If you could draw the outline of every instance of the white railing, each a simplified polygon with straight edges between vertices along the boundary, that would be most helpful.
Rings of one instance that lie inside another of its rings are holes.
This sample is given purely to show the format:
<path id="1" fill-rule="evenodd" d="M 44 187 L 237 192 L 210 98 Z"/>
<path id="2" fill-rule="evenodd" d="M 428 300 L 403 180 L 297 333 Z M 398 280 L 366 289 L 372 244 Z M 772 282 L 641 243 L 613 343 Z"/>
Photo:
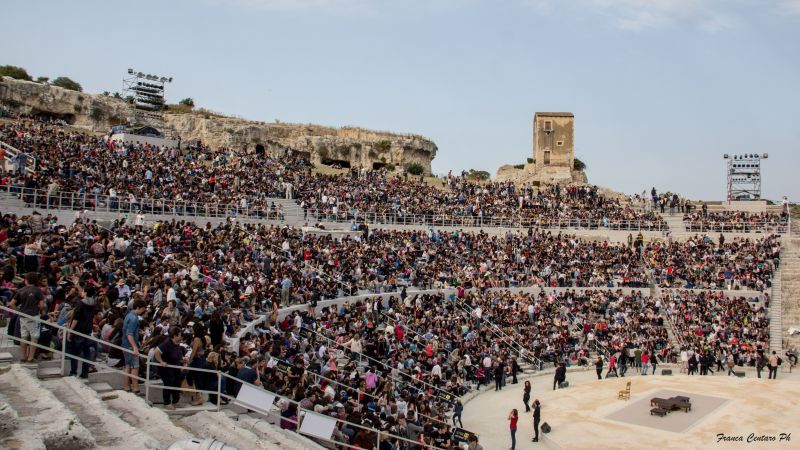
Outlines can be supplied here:
<path id="1" fill-rule="evenodd" d="M 260 205 L 243 205 L 239 202 L 212 202 L 155 198 L 138 198 L 132 201 L 125 195 L 112 196 L 101 193 L 24 188 L 19 185 L 0 186 L 0 192 L 15 194 L 28 205 L 35 208 L 61 210 L 87 210 L 93 212 L 111 212 L 131 214 L 140 213 L 158 215 L 190 217 L 237 218 L 284 222 L 286 218 L 287 211 Z M 579 230 L 637 231 L 664 232 L 670 228 L 666 223 L 655 220 L 626 220 L 586 219 L 563 217 L 487 216 L 447 215 L 435 214 L 431 215 L 363 212 L 340 212 L 336 214 L 327 214 L 308 209 L 303 214 L 303 218 L 315 221 L 353 224 L 358 223 L 395 226 L 478 227 L 529 228 Z M 699 225 L 695 222 L 685 222 L 686 232 L 787 233 L 791 222 L 757 221 L 739 221 L 722 223 L 703 222 Z M 282 198 L 264 197 L 261 202 L 273 202 Z"/>
<path id="2" fill-rule="evenodd" d="M 785 234 L 789 232 L 790 226 L 790 219 L 774 221 L 768 220 L 751 220 L 729 221 L 707 220 L 684 220 L 683 223 L 686 231 L 691 233 L 696 232 L 700 233 L 711 232 L 738 233 L 766 233 Z"/>
<path id="3" fill-rule="evenodd" d="M 340 212 L 336 214 L 308 210 L 308 216 L 319 222 L 350 223 L 361 223 L 383 225 L 398 225 L 450 227 L 490 227 L 596 230 L 649 231 L 665 231 L 669 229 L 667 223 L 654 220 L 625 220 L 585 219 L 562 217 L 525 217 L 521 215 L 517 216 L 487 216 L 452 214 L 405 214 L 394 212 L 383 213 L 367 212 Z"/>
<path id="4" fill-rule="evenodd" d="M 43 189 L 33 189 L 15 185 L 0 186 L 0 193 L 6 193 L 15 195 L 23 201 L 27 206 L 45 210 L 86 210 L 92 212 L 107 212 L 133 215 L 139 213 L 156 215 L 196 217 L 230 217 L 280 221 L 285 221 L 285 214 L 269 207 L 253 206 L 243 206 L 236 202 L 227 203 L 145 198 L 137 199 L 131 202 L 128 197 L 112 196 L 106 194 L 86 192 L 50 191 Z"/>

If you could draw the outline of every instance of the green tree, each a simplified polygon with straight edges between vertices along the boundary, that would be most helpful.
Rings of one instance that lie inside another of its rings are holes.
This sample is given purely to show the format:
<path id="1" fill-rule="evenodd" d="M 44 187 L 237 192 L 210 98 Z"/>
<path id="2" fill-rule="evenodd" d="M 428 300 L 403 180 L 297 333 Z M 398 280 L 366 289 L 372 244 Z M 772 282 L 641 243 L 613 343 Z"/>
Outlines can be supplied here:
<path id="1" fill-rule="evenodd" d="M 182 99 L 179 103 L 180 105 L 184 105 L 189 107 L 192 108 L 195 106 L 194 100 L 191 98 L 184 98 L 186 99 Z"/>
<path id="2" fill-rule="evenodd" d="M 467 177 L 475 179 L 480 181 L 481 180 L 487 180 L 491 177 L 488 171 L 482 170 L 470 169 L 467 173 Z"/>
<path id="3" fill-rule="evenodd" d="M 576 158 L 574 158 L 574 160 L 573 169 L 577 171 L 581 171 L 585 170 L 586 166 L 580 159 Z"/>
<path id="4" fill-rule="evenodd" d="M 44 84 L 47 84 L 49 80 L 49 77 L 43 76 L 41 76 L 36 78 L 36 82 Z"/>
<path id="5" fill-rule="evenodd" d="M 421 164 L 415 163 L 413 163 L 408 166 L 407 165 L 407 170 L 410 174 L 415 175 L 422 175 L 424 172 L 424 168 Z"/>
<path id="6" fill-rule="evenodd" d="M 118 92 L 114 92 L 112 96 L 113 96 L 113 98 L 121 99 L 122 97 L 122 95 L 117 91 Z"/>
<path id="7" fill-rule="evenodd" d="M 32 79 L 25 69 L 20 67 L 9 65 L 0 66 L 0 76 L 8 76 L 12 78 L 24 80 L 31 81 Z"/>
<path id="8" fill-rule="evenodd" d="M 61 76 L 53 80 L 51 84 L 54 86 L 61 87 L 65 89 L 77 91 L 82 93 L 82 86 L 78 83 L 71 79 L 70 78 Z"/>
<path id="9" fill-rule="evenodd" d="M 108 91 L 103 91 L 102 95 L 107 97 L 110 96 L 110 92 Z"/>

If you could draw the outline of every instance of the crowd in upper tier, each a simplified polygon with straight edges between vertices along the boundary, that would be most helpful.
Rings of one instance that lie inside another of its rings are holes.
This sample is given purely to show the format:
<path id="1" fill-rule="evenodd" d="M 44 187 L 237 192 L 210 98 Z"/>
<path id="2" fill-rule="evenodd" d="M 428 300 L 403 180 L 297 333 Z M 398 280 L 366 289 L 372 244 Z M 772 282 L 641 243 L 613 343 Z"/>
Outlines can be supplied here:
<path id="1" fill-rule="evenodd" d="M 317 219 L 353 220 L 366 216 L 384 222 L 446 224 L 562 227 L 662 230 L 667 227 L 661 216 L 650 210 L 643 210 L 630 201 L 624 203 L 601 194 L 596 186 L 550 186 L 516 185 L 510 182 L 473 182 L 462 176 L 448 175 L 444 180 L 444 189 L 430 185 L 413 177 L 392 176 L 382 171 L 363 172 L 351 171 L 349 175 L 310 176 L 301 182 L 299 200 Z"/>
<path id="2" fill-rule="evenodd" d="M 597 187 L 589 185 L 552 186 L 516 185 L 510 182 L 477 182 L 461 176 L 446 175 L 440 188 L 404 171 L 354 170 L 342 175 L 313 174 L 310 163 L 291 152 L 274 156 L 242 148 L 213 148 L 197 143 L 178 149 L 109 141 L 106 137 L 90 136 L 50 123 L 21 119 L 0 124 L 0 139 L 36 159 L 36 172 L 27 174 L 24 168 L 31 163 L 20 157 L 14 160 L 15 171 L 4 176 L 1 183 L 17 188 L 42 189 L 50 197 L 66 192 L 71 193 L 58 200 L 60 205 L 75 208 L 101 207 L 195 215 L 232 215 L 282 219 L 285 211 L 271 199 L 275 197 L 294 198 L 305 211 L 305 217 L 320 220 L 357 221 L 369 220 L 382 222 L 563 228 L 571 227 L 634 230 L 668 230 L 666 223 L 658 211 L 683 212 L 688 230 L 707 231 L 783 230 L 774 227 L 786 223 L 786 214 L 723 213 L 693 212 L 692 203 L 676 194 L 652 192 L 621 199 L 601 193 Z M 49 200 L 43 198 L 33 198 L 40 206 Z"/>
<path id="3" fill-rule="evenodd" d="M 50 198 L 61 192 L 77 193 L 67 199 L 75 209 L 101 206 L 157 213 L 164 211 L 201 215 L 239 214 L 277 217 L 279 212 L 271 198 L 285 196 L 297 174 L 309 170 L 309 164 L 304 160 L 287 155 L 279 160 L 240 150 L 220 149 L 198 146 L 183 149 L 161 148 L 146 144 L 123 144 L 98 137 L 70 131 L 66 128 L 24 121 L 12 124 L 0 124 L 0 139 L 14 147 L 23 150 L 37 161 L 34 174 L 20 170 L 5 175 L 3 184 L 21 188 L 46 190 Z"/>
<path id="4" fill-rule="evenodd" d="M 761 212 L 761 213 L 740 211 L 710 212 L 685 214 L 683 218 L 687 231 L 694 232 L 749 232 L 754 231 L 787 232 L 789 213 L 785 208 L 780 214 Z"/>
<path id="5" fill-rule="evenodd" d="M 657 283 L 664 287 L 676 287 L 706 289 L 749 289 L 762 291 L 772 286 L 771 280 L 774 272 L 779 266 L 781 245 L 779 236 L 772 235 L 756 238 L 747 238 L 737 237 L 727 241 L 722 234 L 716 242 L 708 236 L 696 236 L 680 242 L 671 242 L 657 241 L 648 243 L 643 251 L 646 264 L 651 267 Z"/>

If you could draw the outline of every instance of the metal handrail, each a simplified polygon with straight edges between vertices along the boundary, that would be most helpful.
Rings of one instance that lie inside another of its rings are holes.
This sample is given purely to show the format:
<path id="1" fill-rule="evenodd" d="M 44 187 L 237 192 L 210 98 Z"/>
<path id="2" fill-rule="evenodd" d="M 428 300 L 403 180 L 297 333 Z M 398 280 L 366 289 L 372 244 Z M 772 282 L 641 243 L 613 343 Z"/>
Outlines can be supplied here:
<path id="1" fill-rule="evenodd" d="M 305 372 L 319 380 L 325 380 L 326 382 L 334 384 L 348 390 L 355 390 L 358 395 L 364 395 L 376 400 L 380 400 L 380 397 L 370 393 L 330 378 L 313 372 Z M 421 413 L 417 411 L 417 414 L 431 421 L 448 425 L 448 423 L 433 417 Z M 275 368 L 288 375 L 292 375 L 290 371 L 283 368 L 276 364 Z M 288 361 L 278 359 L 273 357 L 274 360 L 288 364 Z"/>
<path id="2" fill-rule="evenodd" d="M 419 379 L 415 379 L 411 373 L 396 368 L 362 353 L 361 356 L 369 360 L 378 364 L 387 369 L 392 370 L 396 369 L 400 373 L 408 377 L 412 381 L 407 381 L 396 378 L 390 375 L 386 376 L 396 382 L 412 384 L 419 383 L 434 390 L 434 392 L 444 392 L 451 395 L 455 395 L 446 390 Z M 347 347 L 324 335 L 312 329 L 305 326 L 301 326 L 302 329 L 308 330 L 314 334 L 325 339 L 337 347 L 347 349 Z M 447 401 L 445 398 L 435 395 L 439 399 Z M 346 359 L 353 360 L 345 354 Z"/>
<path id="3" fill-rule="evenodd" d="M 542 370 L 545 363 L 532 352 L 529 351 L 501 329 L 491 321 L 485 318 L 481 318 L 481 320 L 489 324 L 494 335 L 502 338 L 510 348 L 516 351 L 520 358 L 524 359 L 528 359 L 532 361 L 536 364 L 537 370 Z M 471 316 L 473 315 L 474 309 L 472 309 L 462 301 L 455 297 L 454 303 Z"/>
<path id="4" fill-rule="evenodd" d="M 279 420 L 285 420 L 290 423 L 294 424 L 297 428 L 296 432 L 300 433 L 299 429 L 301 421 L 300 416 L 300 412 L 310 412 L 315 414 L 319 414 L 312 410 L 309 410 L 300 406 L 300 402 L 291 399 L 263 388 L 263 387 L 241 380 L 223 372 L 221 372 L 222 377 L 230 380 L 236 383 L 258 389 L 261 389 L 281 400 L 297 406 L 298 414 L 298 420 L 294 420 L 290 418 L 281 416 Z M 387 436 L 417 445 L 420 443 L 374 428 L 370 428 L 365 426 L 329 416 L 328 417 L 335 420 L 339 423 L 369 431 L 377 434 L 380 441 L 380 436 Z M 236 398 L 224 393 L 220 394 L 241 406 L 254 410 L 264 415 L 268 416 L 274 413 L 274 411 L 266 411 L 256 405 L 246 404 L 241 402 Z M 329 442 L 333 442 L 339 445 L 355 449 L 360 448 L 341 442 L 317 437 L 313 435 L 312 439 L 321 439 Z M 432 449 L 439 450 L 446 450 L 435 446 L 431 446 Z M 379 446 L 379 442 L 375 443 Z"/>

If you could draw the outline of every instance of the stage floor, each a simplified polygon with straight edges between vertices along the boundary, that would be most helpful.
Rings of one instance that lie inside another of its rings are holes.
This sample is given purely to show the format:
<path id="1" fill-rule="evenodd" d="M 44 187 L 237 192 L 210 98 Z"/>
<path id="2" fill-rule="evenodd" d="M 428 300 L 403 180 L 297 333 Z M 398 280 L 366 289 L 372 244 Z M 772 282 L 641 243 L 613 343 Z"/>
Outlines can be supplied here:
<path id="1" fill-rule="evenodd" d="M 512 408 L 517 408 L 521 416 L 517 433 L 517 449 L 542 448 L 583 449 L 628 448 L 646 447 L 671 449 L 704 448 L 800 448 L 800 376 L 781 373 L 779 380 L 728 377 L 723 375 L 702 377 L 677 374 L 673 376 L 649 375 L 597 380 L 594 371 L 568 373 L 569 389 L 552 391 L 552 376 L 530 377 L 533 387 L 532 400 L 538 398 L 542 404 L 541 418 L 553 427 L 545 441 L 531 443 L 533 428 L 531 413 L 525 414 L 522 400 L 523 384 L 507 385 L 501 392 L 487 392 L 476 397 L 466 405 L 463 417 L 465 428 L 478 434 L 485 449 L 510 449 L 510 436 L 507 417 Z M 692 412 L 675 411 L 663 418 L 650 415 L 650 397 L 668 398 L 675 395 L 686 395 L 692 399 Z M 618 400 L 618 391 L 624 389 L 626 381 L 632 381 L 631 401 Z"/>

